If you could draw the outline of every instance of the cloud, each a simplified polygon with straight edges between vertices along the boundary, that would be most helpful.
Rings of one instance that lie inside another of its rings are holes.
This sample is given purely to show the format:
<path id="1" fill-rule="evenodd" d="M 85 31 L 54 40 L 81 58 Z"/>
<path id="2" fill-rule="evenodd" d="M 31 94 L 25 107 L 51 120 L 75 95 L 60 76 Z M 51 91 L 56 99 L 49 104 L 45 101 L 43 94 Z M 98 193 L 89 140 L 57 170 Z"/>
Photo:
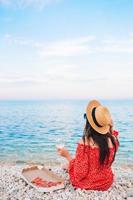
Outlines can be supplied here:
<path id="1" fill-rule="evenodd" d="M 95 41 L 95 36 L 84 36 L 73 39 L 67 39 L 51 42 L 41 42 L 35 41 L 21 37 L 13 37 L 10 33 L 9 35 L 8 33 L 4 35 L 4 38 L 8 43 L 13 44 L 24 46 L 29 46 L 35 49 L 37 49 L 38 54 L 44 57 L 49 57 L 54 56 L 59 57 L 69 56 L 86 55 L 94 52 L 94 50 L 91 46 L 91 42 Z"/>
<path id="2" fill-rule="evenodd" d="M 129 36 L 126 40 L 109 40 L 103 41 L 102 48 L 97 48 L 98 53 L 99 52 L 108 53 L 133 53 L 133 38 L 130 34 L 130 38 Z"/>
<path id="3" fill-rule="evenodd" d="M 51 43 L 45 44 L 43 48 L 41 49 L 40 54 L 41 55 L 45 57 L 49 57 L 56 56 L 54 57 L 61 56 L 59 57 L 70 56 L 77 56 L 81 55 L 84 56 L 89 54 L 92 53 L 98 54 L 99 53 L 133 53 L 133 37 L 130 36 L 130 37 L 125 40 L 107 40 L 105 41 L 101 39 L 101 41 L 96 40 L 96 37 L 94 36 L 83 36 L 85 37 L 80 37 L 76 39 L 68 40 L 58 41 Z"/>
<path id="4" fill-rule="evenodd" d="M 32 46 L 30 47 L 34 46 L 32 47 L 36 46 L 36 44 L 33 40 L 24 38 L 25 37 L 13 37 L 10 33 L 9 35 L 8 33 L 4 35 L 4 40 L 9 43 L 12 44 L 14 44 L 24 46 Z"/>
<path id="5" fill-rule="evenodd" d="M 105 41 L 101 39 L 101 42 L 100 40 L 98 41 L 95 36 L 85 36 L 70 40 L 66 39 L 61 41 L 56 41 L 51 43 L 41 44 L 40 46 L 41 48 L 39 52 L 40 55 L 46 57 L 56 57 L 73 56 L 77 56 L 81 55 L 82 56 L 86 56 L 91 53 L 96 53 L 94 54 L 103 53 L 133 53 L 133 37 L 130 36 L 130 37 L 125 40 L 107 40 Z"/>
<path id="6" fill-rule="evenodd" d="M 41 79 L 36 77 L 36 78 L 31 76 L 27 77 L 29 76 L 18 77 L 20 76 L 16 77 L 11 76 L 7 77 L 0 77 L 0 87 L 15 87 L 13 86 L 18 87 L 32 86 L 40 84 L 45 83 L 45 79 Z"/>
<path id="7" fill-rule="evenodd" d="M 2 5 L 11 7 L 20 8 L 18 9 L 30 7 L 42 9 L 48 5 L 54 4 L 63 1 L 61 0 L 0 0 L 0 5 Z"/>
<path id="8" fill-rule="evenodd" d="M 95 54 L 104 53 L 102 54 L 109 53 L 133 53 L 133 38 L 130 33 L 130 35 L 127 39 L 123 40 L 115 40 L 117 39 L 111 40 L 99 40 L 94 36 L 89 35 L 70 39 L 59 40 L 51 42 L 45 41 L 40 42 L 32 40 L 33 39 L 27 39 L 23 37 L 14 37 L 10 34 L 5 34 L 4 37 L 5 41 L 9 42 L 8 43 L 17 45 L 26 46 L 33 48 L 37 53 L 40 56 L 45 58 L 47 57 L 48 59 L 52 57 L 52 58 L 59 57 L 61 58 L 71 56 L 86 56 L 91 53 Z"/>
<path id="9" fill-rule="evenodd" d="M 88 73 L 85 74 L 82 70 L 78 72 L 72 73 L 72 69 L 71 71 L 67 70 L 70 66 L 71 68 L 73 67 L 72 65 L 68 66 L 67 65 L 64 65 L 60 66 L 56 66 L 52 69 L 47 68 L 46 71 L 41 74 L 37 75 L 34 74 L 30 75 L 21 75 L 15 76 L 11 75 L 1 76 L 0 79 L 0 86 L 1 88 L 6 87 L 11 87 L 9 88 L 15 87 L 20 88 L 24 87 L 45 86 L 46 84 L 49 85 L 62 85 L 67 83 L 72 84 L 78 84 L 90 83 L 106 81 L 108 79 L 103 76 L 99 75 L 95 76 L 88 76 Z"/>
<path id="10" fill-rule="evenodd" d="M 45 45 L 40 52 L 40 55 L 45 56 L 73 56 L 82 55 L 86 55 L 93 52 L 93 50 L 90 45 L 90 41 L 91 42 L 95 40 L 95 36 L 83 36 L 85 37 L 80 37 L 75 39 L 58 41 L 51 43 Z"/>
<path id="11" fill-rule="evenodd" d="M 27 46 L 32 48 L 37 49 L 43 48 L 44 44 L 41 42 L 35 41 L 31 39 L 20 36 L 17 36 L 15 37 L 9 33 L 6 33 L 3 38 L 5 42 L 9 43 L 7 44 L 11 44 L 15 45 L 13 44 L 20 46 L 18 45 L 22 46 L 26 46 L 27 48 Z"/>

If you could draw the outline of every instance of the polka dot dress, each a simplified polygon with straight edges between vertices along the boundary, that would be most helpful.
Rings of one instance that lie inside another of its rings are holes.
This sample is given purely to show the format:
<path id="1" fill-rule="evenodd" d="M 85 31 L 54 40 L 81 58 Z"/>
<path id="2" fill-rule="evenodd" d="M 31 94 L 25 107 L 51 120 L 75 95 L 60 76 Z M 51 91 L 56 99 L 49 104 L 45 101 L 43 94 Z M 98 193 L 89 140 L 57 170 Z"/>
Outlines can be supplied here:
<path id="1" fill-rule="evenodd" d="M 92 190 L 99 190 L 104 191 L 109 189 L 113 182 L 114 176 L 111 167 L 111 165 L 115 150 L 112 146 L 112 148 L 110 148 L 110 154 L 108 163 L 107 164 L 106 160 L 104 165 L 100 165 L 99 158 L 99 148 L 97 147 L 91 147 L 91 146 L 78 143 L 75 158 L 70 161 L 69 168 L 69 172 L 70 180 L 72 184 L 75 188 L 78 188 Z M 116 136 L 119 134 L 117 133 L 119 132 L 115 131 L 112 133 Z M 118 149 L 118 143 L 116 139 L 116 145 Z"/>

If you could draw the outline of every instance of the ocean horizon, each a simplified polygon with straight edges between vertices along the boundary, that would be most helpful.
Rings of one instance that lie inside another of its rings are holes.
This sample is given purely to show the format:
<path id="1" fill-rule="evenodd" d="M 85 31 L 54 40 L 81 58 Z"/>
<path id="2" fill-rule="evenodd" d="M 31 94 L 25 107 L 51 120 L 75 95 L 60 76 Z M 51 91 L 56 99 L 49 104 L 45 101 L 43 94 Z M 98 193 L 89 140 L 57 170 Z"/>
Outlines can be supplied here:
<path id="1" fill-rule="evenodd" d="M 0 161 L 8 162 L 12 161 L 23 163 L 32 161 L 35 162 L 58 161 L 59 157 L 56 152 L 56 144 L 63 143 L 74 156 L 78 140 L 82 137 L 84 125 L 85 121 L 83 117 L 88 101 L 89 100 L 57 100 L 0 100 L 0 105 Z M 133 135 L 132 131 L 133 127 L 133 100 L 131 99 L 125 100 L 127 99 L 116 100 L 101 100 L 100 102 L 104 105 L 108 107 L 112 115 L 114 123 L 114 128 L 119 131 L 119 137 L 120 145 L 119 150 L 117 154 L 116 160 L 119 162 L 129 162 L 129 163 L 133 161 Z"/>

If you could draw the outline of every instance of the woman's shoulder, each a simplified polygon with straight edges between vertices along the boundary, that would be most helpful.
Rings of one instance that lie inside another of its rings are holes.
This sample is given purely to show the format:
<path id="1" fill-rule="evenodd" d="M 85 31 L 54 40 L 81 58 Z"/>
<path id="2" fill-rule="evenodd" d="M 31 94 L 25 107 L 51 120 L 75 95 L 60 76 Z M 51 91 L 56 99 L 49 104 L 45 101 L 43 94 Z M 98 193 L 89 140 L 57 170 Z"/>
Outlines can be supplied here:
<path id="1" fill-rule="evenodd" d="M 85 140 L 81 139 L 79 140 L 78 144 L 89 146 L 89 143 L 85 137 Z"/>
<path id="2" fill-rule="evenodd" d="M 78 144 L 84 144 L 83 138 L 82 140 L 81 138 L 78 142 Z"/>
<path id="3" fill-rule="evenodd" d="M 98 145 L 94 143 L 94 142 L 90 137 L 89 141 L 86 137 L 84 142 L 83 138 L 82 140 L 81 138 L 78 143 L 80 145 L 86 145 L 84 146 L 95 148 L 93 147 L 98 147 Z"/>

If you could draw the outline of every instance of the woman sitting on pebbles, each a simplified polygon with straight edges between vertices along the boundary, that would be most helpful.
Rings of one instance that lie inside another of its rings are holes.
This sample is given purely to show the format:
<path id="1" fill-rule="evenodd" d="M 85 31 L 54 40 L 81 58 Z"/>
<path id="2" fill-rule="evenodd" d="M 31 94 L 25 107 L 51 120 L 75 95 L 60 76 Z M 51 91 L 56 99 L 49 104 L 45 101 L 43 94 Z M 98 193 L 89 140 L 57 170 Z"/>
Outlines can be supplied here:
<path id="1" fill-rule="evenodd" d="M 113 182 L 114 176 L 112 171 L 111 166 L 115 158 L 115 155 L 118 148 L 119 143 L 117 138 L 118 132 L 113 130 L 111 116 L 108 109 L 100 104 L 98 101 L 94 100 L 89 103 L 87 107 L 85 116 L 86 122 L 84 130 L 84 134 L 82 138 L 78 143 L 76 154 L 74 159 L 72 159 L 70 154 L 66 148 L 57 148 L 59 154 L 67 159 L 69 163 L 68 170 L 71 182 L 74 187 L 83 189 L 92 190 L 100 190 L 104 191 L 109 189 Z"/>

